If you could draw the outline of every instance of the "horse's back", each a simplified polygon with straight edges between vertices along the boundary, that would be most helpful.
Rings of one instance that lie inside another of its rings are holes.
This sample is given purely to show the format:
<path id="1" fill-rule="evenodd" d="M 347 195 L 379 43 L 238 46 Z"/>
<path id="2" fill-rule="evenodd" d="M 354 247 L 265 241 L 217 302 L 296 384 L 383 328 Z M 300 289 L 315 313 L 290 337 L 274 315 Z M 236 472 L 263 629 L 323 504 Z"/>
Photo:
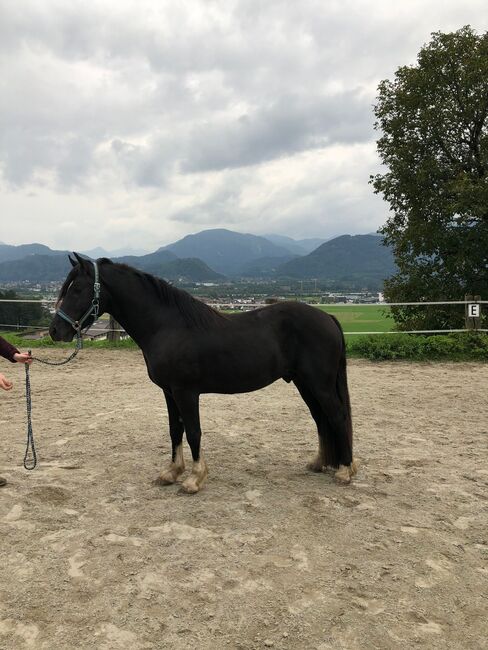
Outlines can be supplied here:
<path id="1" fill-rule="evenodd" d="M 265 332 L 268 339 L 273 341 L 273 346 L 277 345 L 288 368 L 293 368 L 293 372 L 303 363 L 313 361 L 317 364 L 335 366 L 343 353 L 343 336 L 339 325 L 333 317 L 319 308 L 296 301 L 283 301 L 248 312 L 236 318 L 236 325 L 239 321 L 242 327 L 248 330 L 249 336 L 253 336 L 260 332 Z"/>
<path id="2" fill-rule="evenodd" d="M 279 333 L 286 333 L 293 336 L 298 340 L 309 340 L 314 337 L 323 343 L 325 339 L 332 343 L 339 343 L 342 339 L 341 331 L 336 322 L 328 313 L 316 307 L 297 301 L 283 301 L 248 312 L 243 317 L 247 315 L 256 327 L 263 326 L 273 327 Z"/>
<path id="3" fill-rule="evenodd" d="M 201 330 L 175 330 L 172 336 L 160 342 L 162 354 L 151 355 L 147 365 L 152 367 L 153 381 L 162 385 L 166 382 L 182 385 L 194 385 L 199 392 L 235 393 L 252 391 L 263 387 L 281 378 L 290 381 L 300 374 L 302 368 L 335 366 L 341 351 L 341 334 L 337 326 L 329 315 L 316 308 L 303 303 L 287 301 L 235 315 L 217 326 Z"/>

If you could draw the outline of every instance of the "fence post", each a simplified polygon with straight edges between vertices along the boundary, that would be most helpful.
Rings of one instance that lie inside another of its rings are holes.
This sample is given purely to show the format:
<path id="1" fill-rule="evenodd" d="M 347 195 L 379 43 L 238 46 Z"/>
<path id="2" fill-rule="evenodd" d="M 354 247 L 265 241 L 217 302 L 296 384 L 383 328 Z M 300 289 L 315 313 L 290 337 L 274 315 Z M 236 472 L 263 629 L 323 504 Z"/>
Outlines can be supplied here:
<path id="1" fill-rule="evenodd" d="M 465 311 L 465 326 L 467 330 L 479 330 L 481 322 L 480 312 L 478 312 L 478 316 L 475 316 L 469 313 L 469 308 L 468 303 L 478 303 L 481 299 L 481 295 L 476 295 L 466 294 L 465 297 L 466 302 Z"/>
<path id="2" fill-rule="evenodd" d="M 108 340 L 111 342 L 118 342 L 120 339 L 120 332 L 118 331 L 113 331 L 120 329 L 120 327 L 116 320 L 114 319 L 112 315 L 110 315 L 109 320 L 109 325 Z"/>

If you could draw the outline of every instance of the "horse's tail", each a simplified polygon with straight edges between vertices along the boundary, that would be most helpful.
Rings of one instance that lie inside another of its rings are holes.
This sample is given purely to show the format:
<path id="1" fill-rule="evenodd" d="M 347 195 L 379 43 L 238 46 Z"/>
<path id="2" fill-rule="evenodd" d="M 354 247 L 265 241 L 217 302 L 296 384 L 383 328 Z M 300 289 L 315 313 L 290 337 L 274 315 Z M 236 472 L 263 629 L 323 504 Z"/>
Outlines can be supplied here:
<path id="1" fill-rule="evenodd" d="M 350 458 L 349 462 L 353 462 L 353 439 L 352 418 L 350 401 L 347 378 L 346 344 L 343 330 L 338 320 L 334 316 L 329 314 L 339 329 L 341 336 L 342 348 L 336 382 L 336 387 L 338 396 L 343 406 L 343 416 L 345 419 L 346 441 L 344 441 L 347 448 L 345 451 Z"/>

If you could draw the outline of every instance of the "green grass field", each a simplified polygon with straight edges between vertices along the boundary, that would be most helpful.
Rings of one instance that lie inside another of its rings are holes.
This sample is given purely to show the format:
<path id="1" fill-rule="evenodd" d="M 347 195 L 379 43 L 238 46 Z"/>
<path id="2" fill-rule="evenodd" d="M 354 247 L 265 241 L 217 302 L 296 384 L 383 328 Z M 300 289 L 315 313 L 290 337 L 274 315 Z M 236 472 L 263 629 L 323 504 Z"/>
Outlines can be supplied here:
<path id="1" fill-rule="evenodd" d="M 340 322 L 345 332 L 386 332 L 394 329 L 394 320 L 389 315 L 391 310 L 387 307 L 358 305 L 348 306 L 337 305 L 329 307 L 318 307 L 335 316 Z"/>

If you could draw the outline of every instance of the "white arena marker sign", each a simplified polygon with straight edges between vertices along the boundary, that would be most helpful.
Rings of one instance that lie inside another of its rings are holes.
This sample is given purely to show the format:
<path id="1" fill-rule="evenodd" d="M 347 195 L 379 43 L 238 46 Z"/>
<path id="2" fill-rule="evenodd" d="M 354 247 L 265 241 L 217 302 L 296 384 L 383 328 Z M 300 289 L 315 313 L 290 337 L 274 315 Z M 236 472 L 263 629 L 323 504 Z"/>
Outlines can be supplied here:
<path id="1" fill-rule="evenodd" d="M 480 316 L 480 305 L 476 303 L 468 303 L 467 308 L 468 306 L 468 317 L 473 318 L 479 318 Z"/>

